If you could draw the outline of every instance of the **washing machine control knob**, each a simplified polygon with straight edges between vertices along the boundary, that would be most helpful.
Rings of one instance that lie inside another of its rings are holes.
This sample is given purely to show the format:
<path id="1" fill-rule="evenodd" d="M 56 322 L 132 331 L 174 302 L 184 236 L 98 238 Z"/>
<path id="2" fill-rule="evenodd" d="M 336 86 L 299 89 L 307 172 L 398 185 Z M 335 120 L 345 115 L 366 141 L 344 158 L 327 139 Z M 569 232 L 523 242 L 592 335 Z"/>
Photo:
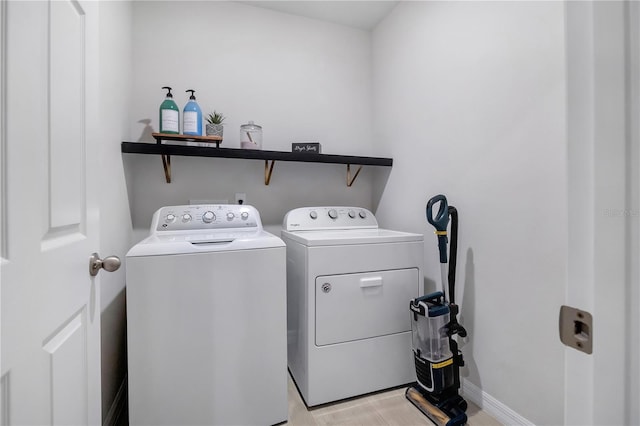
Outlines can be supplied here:
<path id="1" fill-rule="evenodd" d="M 192 217 L 189 213 L 186 213 L 182 215 L 182 222 L 186 222 L 184 223 L 191 221 Z"/>
<path id="2" fill-rule="evenodd" d="M 165 222 L 168 223 L 173 223 L 175 221 L 176 217 L 174 214 L 167 214 L 166 219 L 165 217 Z"/>
<path id="3" fill-rule="evenodd" d="M 208 211 L 203 214 L 202 219 L 204 223 L 210 223 L 215 220 L 216 217 L 214 213 L 210 211 Z"/>
<path id="4" fill-rule="evenodd" d="M 353 219 L 354 217 L 355 219 L 356 215 L 354 211 L 352 210 L 351 209 L 348 213 L 348 216 Z"/>
<path id="5" fill-rule="evenodd" d="M 226 216 L 229 221 L 233 220 L 235 216 L 233 212 L 228 212 Z"/>
<path id="6" fill-rule="evenodd" d="M 331 209 L 330 211 L 329 209 L 328 216 L 332 219 L 336 219 L 338 218 L 338 214 L 336 210 L 335 209 Z"/>
<path id="7" fill-rule="evenodd" d="M 243 220 L 247 220 L 249 216 L 249 213 L 245 211 L 241 213 L 241 217 Z"/>
<path id="8" fill-rule="evenodd" d="M 309 214 L 310 218 L 316 220 L 318 216 L 316 211 L 311 211 Z"/>
<path id="9" fill-rule="evenodd" d="M 367 218 L 365 217 L 367 216 L 365 211 L 363 210 L 362 209 L 359 213 L 359 217 L 363 219 Z"/>

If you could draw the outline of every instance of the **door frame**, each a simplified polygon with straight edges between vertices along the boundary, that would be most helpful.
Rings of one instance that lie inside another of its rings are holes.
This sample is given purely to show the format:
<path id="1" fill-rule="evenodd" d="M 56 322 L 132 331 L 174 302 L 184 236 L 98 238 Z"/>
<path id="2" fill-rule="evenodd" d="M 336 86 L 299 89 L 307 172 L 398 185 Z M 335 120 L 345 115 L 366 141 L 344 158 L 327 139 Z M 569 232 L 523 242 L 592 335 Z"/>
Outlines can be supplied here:
<path id="1" fill-rule="evenodd" d="M 620 2 L 566 2 L 568 187 L 568 272 L 566 304 L 593 313 L 593 353 L 589 355 L 570 348 L 565 348 L 565 424 L 628 424 L 633 417 L 631 400 L 638 397 L 636 378 L 632 379 L 625 373 L 635 357 L 636 365 L 638 358 L 637 327 L 630 327 L 629 318 L 638 318 L 637 297 L 638 272 L 633 260 L 638 256 L 638 164 L 638 81 L 632 81 L 632 71 L 638 64 L 638 43 L 632 40 L 632 35 L 638 35 L 638 7 L 627 0 Z"/>
<path id="2" fill-rule="evenodd" d="M 0 0 L 0 289 L 2 280 L 1 275 L 2 267 L 6 262 L 8 256 L 7 249 L 7 235 L 6 208 L 7 204 L 6 199 L 7 194 L 6 187 L 6 172 L 7 168 L 6 157 L 6 77 L 6 0 Z M 8 401 L 5 389 L 8 384 L 5 377 L 0 377 L 0 424 L 5 425 L 9 424 L 9 420 L 7 410 Z M 0 373 L 2 370 L 2 339 L 0 335 Z M 2 314 L 1 310 L 2 302 L 2 291 L 0 291 L 0 330 Z"/>
<path id="3" fill-rule="evenodd" d="M 626 358 L 627 381 L 624 391 L 626 397 L 627 413 L 626 424 L 640 424 L 640 330 L 632 324 L 640 324 L 640 266 L 637 261 L 640 257 L 640 82 L 640 3 L 631 0 L 628 4 L 628 53 L 629 57 L 628 72 L 628 124 L 629 146 L 627 159 L 628 170 L 627 175 L 629 180 L 628 203 L 631 214 L 627 216 L 628 228 L 629 232 L 627 241 L 629 286 L 626 301 L 626 314 L 627 324 L 631 325 L 627 330 L 629 346 Z"/>

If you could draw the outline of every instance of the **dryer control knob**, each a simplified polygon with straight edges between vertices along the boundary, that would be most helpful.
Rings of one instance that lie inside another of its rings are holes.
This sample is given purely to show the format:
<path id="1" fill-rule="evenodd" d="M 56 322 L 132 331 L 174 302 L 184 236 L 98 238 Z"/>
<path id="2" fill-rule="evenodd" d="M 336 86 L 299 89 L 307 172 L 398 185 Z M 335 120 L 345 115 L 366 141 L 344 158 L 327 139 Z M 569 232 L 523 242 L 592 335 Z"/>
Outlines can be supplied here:
<path id="1" fill-rule="evenodd" d="M 229 221 L 233 220 L 235 216 L 233 212 L 228 212 L 226 216 Z"/>
<path id="2" fill-rule="evenodd" d="M 175 221 L 176 217 L 174 214 L 168 214 L 166 217 L 165 222 L 168 223 L 173 223 Z"/>
<path id="3" fill-rule="evenodd" d="M 335 209 L 331 209 L 330 211 L 329 209 L 328 216 L 332 219 L 336 219 L 338 218 L 338 214 L 336 210 Z"/>
<path id="4" fill-rule="evenodd" d="M 311 211 L 309 214 L 310 218 L 316 220 L 318 216 L 316 211 Z"/>
<path id="5" fill-rule="evenodd" d="M 359 212 L 359 217 L 363 219 L 367 218 L 366 217 L 366 212 L 363 210 Z"/>
<path id="6" fill-rule="evenodd" d="M 203 214 L 202 219 L 204 223 L 211 223 L 216 217 L 214 213 L 210 211 L 208 211 Z"/>
<path id="7" fill-rule="evenodd" d="M 186 222 L 184 223 L 191 221 L 192 217 L 190 214 L 187 213 L 182 216 L 182 222 Z"/>
<path id="8" fill-rule="evenodd" d="M 241 217 L 243 220 L 247 220 L 249 216 L 249 213 L 245 211 L 241 213 Z"/>
<path id="9" fill-rule="evenodd" d="M 354 211 L 352 210 L 351 209 L 348 213 L 348 216 L 353 219 L 354 217 L 355 219 L 356 215 Z"/>

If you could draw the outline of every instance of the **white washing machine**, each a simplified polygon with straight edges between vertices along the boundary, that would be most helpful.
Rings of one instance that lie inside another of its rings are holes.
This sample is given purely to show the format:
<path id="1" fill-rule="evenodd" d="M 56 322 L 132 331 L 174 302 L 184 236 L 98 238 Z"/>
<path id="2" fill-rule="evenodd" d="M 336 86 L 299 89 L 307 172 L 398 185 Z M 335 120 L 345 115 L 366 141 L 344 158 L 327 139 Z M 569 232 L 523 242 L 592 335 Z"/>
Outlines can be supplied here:
<path id="1" fill-rule="evenodd" d="M 288 368 L 307 406 L 313 406 L 409 383 L 416 381 L 411 346 L 411 329 L 409 301 L 423 293 L 423 235 L 380 229 L 374 215 L 366 209 L 353 207 L 305 207 L 288 212 L 284 220 L 282 237 L 287 246 L 287 296 Z"/>
<path id="2" fill-rule="evenodd" d="M 160 208 L 153 216 L 150 236 L 132 248 L 127 255 L 127 294 L 129 419 L 131 425 L 269 425 L 286 421 L 288 416 L 286 349 L 286 247 L 281 239 L 263 230 L 258 210 L 248 205 L 184 205 Z"/>

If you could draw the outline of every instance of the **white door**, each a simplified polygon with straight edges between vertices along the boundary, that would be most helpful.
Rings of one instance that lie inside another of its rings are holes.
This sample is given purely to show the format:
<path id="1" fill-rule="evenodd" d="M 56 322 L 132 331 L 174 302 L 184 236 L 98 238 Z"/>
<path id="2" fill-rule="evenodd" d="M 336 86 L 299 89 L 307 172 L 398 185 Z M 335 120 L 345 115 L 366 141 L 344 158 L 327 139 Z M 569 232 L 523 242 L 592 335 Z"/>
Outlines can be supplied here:
<path id="1" fill-rule="evenodd" d="M 565 359 L 566 375 L 565 424 L 577 425 L 596 424 L 638 424 L 638 260 L 638 193 L 640 186 L 638 182 L 639 90 L 639 7 L 633 2 L 567 2 L 568 132 L 569 209 L 568 224 L 569 250 L 567 304 L 593 314 L 593 325 L 590 333 L 593 339 L 593 353 L 589 355 L 570 348 L 566 348 Z"/>
<path id="2" fill-rule="evenodd" d="M 97 165 L 95 140 L 97 127 L 97 3 L 71 0 L 2 2 L 2 125 L 2 202 L 1 339 L 1 420 L 6 424 L 100 424 L 100 320 L 99 279 L 89 275 L 89 255 L 98 248 Z"/>

